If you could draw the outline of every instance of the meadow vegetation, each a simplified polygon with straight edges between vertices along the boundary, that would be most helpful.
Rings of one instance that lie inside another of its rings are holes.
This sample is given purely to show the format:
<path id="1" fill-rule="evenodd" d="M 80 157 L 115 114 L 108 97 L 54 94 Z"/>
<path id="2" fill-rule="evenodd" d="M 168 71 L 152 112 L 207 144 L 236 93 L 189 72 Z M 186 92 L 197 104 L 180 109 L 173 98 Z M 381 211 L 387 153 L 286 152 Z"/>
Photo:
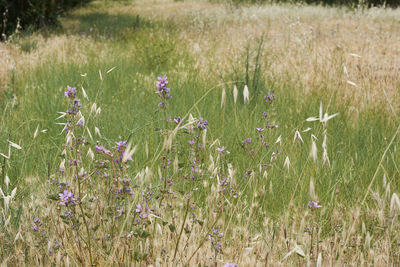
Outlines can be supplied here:
<path id="1" fill-rule="evenodd" d="M 361 265 L 390 266 L 400 264 L 399 242 L 400 138 L 400 69 L 398 63 L 400 40 L 400 9 L 354 9 L 286 4 L 250 5 L 245 6 L 204 1 L 108 1 L 98 0 L 70 12 L 59 21 L 63 27 L 34 33 L 17 32 L 0 45 L 0 138 L 0 198 L 0 265 L 5 266 L 43 265 L 224 266 L 229 263 L 245 266 Z"/>

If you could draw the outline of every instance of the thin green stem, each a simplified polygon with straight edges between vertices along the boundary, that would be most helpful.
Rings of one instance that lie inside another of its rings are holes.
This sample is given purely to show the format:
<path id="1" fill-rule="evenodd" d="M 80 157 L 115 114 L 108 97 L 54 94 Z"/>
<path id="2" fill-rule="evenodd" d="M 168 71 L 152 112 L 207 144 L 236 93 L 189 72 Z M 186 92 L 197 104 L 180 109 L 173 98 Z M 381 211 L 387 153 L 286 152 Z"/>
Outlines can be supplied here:
<path id="1" fill-rule="evenodd" d="M 176 243 L 174 255 L 172 263 L 173 262 L 175 262 L 176 255 L 178 250 L 179 243 L 183 232 L 184 228 L 188 213 L 189 209 L 190 197 L 188 197 L 186 207 L 186 209 L 183 222 L 181 228 L 178 238 L 177 242 Z"/>

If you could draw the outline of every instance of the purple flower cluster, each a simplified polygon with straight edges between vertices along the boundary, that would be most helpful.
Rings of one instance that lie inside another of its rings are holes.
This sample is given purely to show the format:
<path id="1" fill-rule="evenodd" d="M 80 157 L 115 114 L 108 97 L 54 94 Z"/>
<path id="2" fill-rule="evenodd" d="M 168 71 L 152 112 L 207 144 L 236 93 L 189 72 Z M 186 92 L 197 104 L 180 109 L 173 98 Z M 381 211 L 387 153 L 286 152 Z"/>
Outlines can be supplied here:
<path id="1" fill-rule="evenodd" d="M 140 218 L 145 219 L 148 217 L 148 213 L 149 209 L 147 208 L 147 204 L 146 206 L 143 204 L 137 204 L 136 206 L 136 210 L 135 210 L 138 214 Z"/>
<path id="2" fill-rule="evenodd" d="M 220 184 L 223 188 L 218 192 L 222 193 L 226 193 L 228 186 L 229 186 L 228 177 L 225 178 L 225 179 L 220 182 Z"/>
<path id="3" fill-rule="evenodd" d="M 103 146 L 97 146 L 96 144 L 96 152 L 101 153 L 103 153 L 109 156 L 111 156 L 111 151 L 107 149 Z"/>
<path id="4" fill-rule="evenodd" d="M 120 142 L 116 142 L 117 147 L 117 151 L 119 154 L 119 161 L 118 159 L 114 160 L 118 163 L 121 163 L 127 146 L 127 141 L 118 141 Z M 133 161 L 133 160 L 131 156 L 126 160 L 129 161 Z"/>
<path id="5" fill-rule="evenodd" d="M 214 250 L 214 251 L 216 255 L 221 253 L 222 251 L 222 244 L 221 240 L 223 237 L 223 232 L 220 232 L 220 228 L 218 227 L 217 227 L 213 229 L 211 233 L 208 234 L 211 240 L 211 245 Z"/>
<path id="6" fill-rule="evenodd" d="M 156 92 L 158 95 L 162 100 L 158 105 L 159 108 L 166 109 L 166 100 L 171 98 L 170 91 L 170 89 L 166 87 L 168 83 L 167 76 L 161 77 L 163 76 L 159 76 L 156 84 L 157 90 Z"/>
<path id="7" fill-rule="evenodd" d="M 60 205 L 65 206 L 71 205 L 75 205 L 74 198 L 74 194 L 71 192 L 67 190 L 64 190 L 63 193 L 59 193 Z"/>
<path id="8" fill-rule="evenodd" d="M 243 146 L 244 145 L 249 144 L 250 145 L 252 141 L 252 139 L 250 138 L 246 138 L 246 139 L 242 141 Z"/>
<path id="9" fill-rule="evenodd" d="M 161 77 L 163 76 L 159 76 L 158 78 L 158 82 L 156 84 L 157 89 L 157 93 L 161 95 L 165 95 L 169 97 L 167 98 L 170 98 L 169 93 L 169 88 L 166 87 L 166 86 L 168 83 L 167 76 Z"/>
<path id="10" fill-rule="evenodd" d="M 124 152 L 124 151 L 127 146 L 127 142 L 125 141 L 118 141 L 120 142 L 116 142 L 117 147 L 117 151 L 120 152 Z"/>
<path id="11" fill-rule="evenodd" d="M 64 182 L 58 183 L 60 182 L 56 181 L 53 183 L 55 184 L 58 186 L 58 190 L 61 192 L 62 191 L 67 190 L 71 187 L 66 183 Z"/>
<path id="12" fill-rule="evenodd" d="M 272 103 L 274 99 L 275 101 L 276 97 L 274 94 L 274 91 L 271 92 L 273 93 L 268 92 L 266 97 L 263 99 L 268 103 Z"/>
<path id="13" fill-rule="evenodd" d="M 220 153 L 224 155 L 226 153 L 230 154 L 229 153 L 229 151 L 226 151 L 226 150 L 225 146 L 220 147 L 222 148 L 216 148 L 216 150 Z"/>
<path id="14" fill-rule="evenodd" d="M 177 124 L 178 124 L 182 121 L 180 116 L 179 116 L 175 118 L 174 119 L 174 123 Z"/>
<path id="15" fill-rule="evenodd" d="M 69 98 L 74 99 L 76 96 L 76 92 L 77 94 L 76 88 L 74 87 L 67 86 L 67 91 L 65 92 L 64 93 L 65 96 Z"/>
<path id="16" fill-rule="evenodd" d="M 220 182 L 220 186 L 222 187 L 219 191 L 219 193 L 224 194 L 228 194 L 234 197 L 235 198 L 237 198 L 238 194 L 234 188 L 233 188 L 228 180 L 228 177 L 226 177 Z"/>
<path id="17" fill-rule="evenodd" d="M 322 207 L 322 206 L 318 204 L 318 203 L 314 201 L 310 201 L 308 204 L 308 208 L 313 209 L 317 209 Z"/>
<path id="18" fill-rule="evenodd" d="M 164 169 L 169 169 L 170 163 L 171 165 L 171 160 L 170 160 L 166 157 L 165 156 L 161 156 L 161 167 Z"/>
<path id="19" fill-rule="evenodd" d="M 129 195 L 133 195 L 133 192 L 131 186 L 130 187 L 131 179 L 129 178 L 123 178 L 122 181 L 122 188 L 116 190 L 116 194 L 119 195 L 125 195 L 125 194 Z"/>
<path id="20" fill-rule="evenodd" d="M 200 118 L 197 122 L 197 128 L 201 130 L 206 130 L 207 128 L 208 123 L 207 120 L 203 120 L 203 118 Z"/>
<path id="21" fill-rule="evenodd" d="M 69 109 L 67 110 L 67 114 L 72 115 L 76 115 L 78 113 L 82 106 L 79 99 L 75 98 L 73 101 L 73 103 Z"/>
<path id="22" fill-rule="evenodd" d="M 153 197 L 153 193 L 150 188 L 150 186 L 147 186 L 147 191 L 144 191 L 142 194 L 142 200 L 143 202 L 136 205 L 136 210 L 134 211 L 138 214 L 139 218 L 140 219 L 136 219 L 136 223 L 140 225 L 141 221 L 147 219 L 151 210 L 149 207 L 149 203 L 152 199 Z"/>
<path id="23" fill-rule="evenodd" d="M 43 224 L 41 221 L 42 220 L 38 217 L 35 217 L 34 221 L 34 225 L 32 226 L 32 230 L 36 231 L 40 230 L 40 229 Z"/>
<path id="24" fill-rule="evenodd" d="M 64 95 L 71 100 L 70 106 L 65 113 L 69 115 L 69 116 L 76 117 L 82 107 L 81 103 L 80 105 L 80 101 L 76 96 L 77 92 L 75 87 L 73 87 L 67 86 L 67 91 L 64 92 Z M 83 119 L 79 119 L 78 121 L 72 120 L 67 121 L 63 130 L 68 133 L 71 130 L 76 126 L 81 126 L 85 123 Z"/>
<path id="25" fill-rule="evenodd" d="M 201 176 L 202 172 L 201 168 L 201 164 L 200 159 L 196 157 L 197 158 L 194 158 L 191 162 L 191 179 L 195 179 L 195 175 L 197 175 L 197 174 Z"/>

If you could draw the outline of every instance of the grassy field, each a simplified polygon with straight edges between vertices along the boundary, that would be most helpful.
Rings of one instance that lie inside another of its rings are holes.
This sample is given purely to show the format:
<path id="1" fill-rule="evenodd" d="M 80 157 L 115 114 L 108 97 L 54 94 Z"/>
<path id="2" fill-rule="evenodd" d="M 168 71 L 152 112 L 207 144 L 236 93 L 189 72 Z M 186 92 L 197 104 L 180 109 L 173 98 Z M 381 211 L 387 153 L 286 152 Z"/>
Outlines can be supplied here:
<path id="1" fill-rule="evenodd" d="M 17 33 L 0 46 L 0 119 L 0 175 L 0 266 L 49 265 L 149 266 L 224 266 L 229 263 L 245 266 L 344 266 L 392 266 L 400 264 L 399 222 L 400 158 L 400 68 L 398 63 L 400 50 L 400 9 L 348 9 L 293 5 L 240 6 L 199 1 L 107 1 L 99 0 L 71 12 L 61 19 L 61 28 L 33 33 Z M 157 77 L 168 76 L 168 84 L 156 86 Z M 166 106 L 158 107 L 161 100 Z"/>

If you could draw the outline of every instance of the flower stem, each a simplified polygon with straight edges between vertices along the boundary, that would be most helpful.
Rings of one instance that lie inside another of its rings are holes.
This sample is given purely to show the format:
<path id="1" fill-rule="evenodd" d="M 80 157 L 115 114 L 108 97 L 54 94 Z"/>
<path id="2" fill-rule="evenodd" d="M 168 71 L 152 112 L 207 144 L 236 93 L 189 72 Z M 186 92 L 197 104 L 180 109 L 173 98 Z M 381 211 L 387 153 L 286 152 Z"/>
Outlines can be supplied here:
<path id="1" fill-rule="evenodd" d="M 180 239 L 182 235 L 186 220 L 189 209 L 190 197 L 188 197 L 186 207 L 186 211 L 185 213 L 183 222 L 181 228 L 178 238 L 177 242 L 176 243 L 174 255 L 172 263 L 173 261 L 174 263 L 176 256 L 177 252 L 180 240 Z"/>

